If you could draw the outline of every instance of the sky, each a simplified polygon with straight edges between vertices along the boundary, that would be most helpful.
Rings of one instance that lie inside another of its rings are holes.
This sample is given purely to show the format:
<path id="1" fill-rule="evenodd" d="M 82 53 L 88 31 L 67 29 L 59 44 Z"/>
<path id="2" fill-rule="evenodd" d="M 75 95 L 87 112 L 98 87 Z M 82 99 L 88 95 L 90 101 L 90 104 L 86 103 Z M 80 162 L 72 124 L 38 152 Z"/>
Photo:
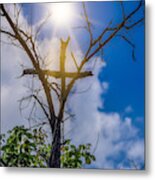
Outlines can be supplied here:
<path id="1" fill-rule="evenodd" d="M 129 44 L 118 36 L 104 47 L 102 57 L 100 52 L 91 59 L 85 69 L 93 69 L 93 77 L 78 81 L 75 85 L 74 90 L 77 93 L 72 93 L 69 97 L 67 104 L 67 108 L 75 114 L 75 118 L 65 123 L 65 138 L 71 138 L 72 142 L 76 144 L 85 143 L 91 143 L 93 151 L 96 157 L 96 161 L 90 166 L 86 166 L 83 168 L 119 169 L 144 169 L 144 138 L 145 134 L 144 130 L 145 126 L 144 79 L 145 68 L 144 49 L 144 23 L 140 23 L 130 31 L 127 32 L 124 30 L 120 32 L 133 42 L 135 46 L 135 61 L 132 57 L 132 49 Z M 4 132 L 18 124 L 22 124 L 29 125 L 25 117 L 27 112 L 22 117 L 19 112 L 19 100 L 26 92 L 24 85 L 31 82 L 26 78 L 17 78 L 21 73 L 21 65 L 24 61 L 24 65 L 31 67 L 29 61 L 24 52 L 3 42 L 1 48 L 1 130 Z M 78 27 L 84 23 L 80 16 L 82 9 L 81 3 L 72 3 L 73 10 L 71 23 L 61 26 L 53 22 L 53 19 L 49 19 L 42 29 L 37 39 L 40 49 L 43 54 L 49 53 L 49 61 L 52 61 L 49 68 L 57 68 L 58 65 L 60 37 L 66 39 L 69 35 L 71 39 L 67 56 L 70 61 L 69 51 L 74 50 L 76 56 L 79 64 L 83 54 L 86 50 L 88 43 L 88 34 L 86 30 Z M 91 21 L 94 38 L 99 35 L 111 20 L 113 27 L 122 21 L 122 16 L 120 2 L 86 2 L 87 11 Z M 52 4 L 22 4 L 22 12 L 20 21 L 20 25 L 24 28 L 28 28 L 32 26 L 34 30 L 38 26 L 51 10 Z M 128 14 L 137 6 L 138 2 L 134 1 L 125 1 L 124 4 L 125 13 Z M 143 9 L 131 20 L 139 20 L 142 15 Z M 69 70 L 74 70 L 73 64 L 70 62 L 66 65 Z M 2 35 L 2 40 L 8 42 L 8 38 Z M 2 25 L 7 26 L 5 21 L 2 20 Z M 10 13 L 12 13 L 12 9 L 9 7 Z"/>

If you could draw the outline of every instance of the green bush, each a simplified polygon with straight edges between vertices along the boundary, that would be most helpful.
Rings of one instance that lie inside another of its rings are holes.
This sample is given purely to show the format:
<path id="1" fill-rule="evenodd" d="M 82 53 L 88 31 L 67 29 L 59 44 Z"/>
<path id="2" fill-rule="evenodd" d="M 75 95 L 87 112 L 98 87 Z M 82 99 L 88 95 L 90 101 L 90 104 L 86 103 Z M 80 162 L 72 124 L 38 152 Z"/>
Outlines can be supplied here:
<path id="1" fill-rule="evenodd" d="M 1 153 L 0 162 L 1 166 L 16 167 L 48 167 L 48 162 L 50 155 L 51 149 L 51 145 L 47 143 L 47 135 L 43 129 L 41 128 L 31 130 L 26 128 L 23 126 L 16 126 L 10 131 L 8 131 L 7 137 L 6 139 L 6 135 L 1 135 L 0 138 L 0 142 L 1 144 L 0 149 Z M 80 168 L 84 166 L 86 164 L 91 164 L 92 161 L 95 161 L 95 156 L 90 153 L 91 144 L 82 144 L 76 147 L 75 145 L 71 144 L 71 140 L 66 140 L 64 144 L 62 145 L 61 150 L 61 167 L 66 168 Z"/>

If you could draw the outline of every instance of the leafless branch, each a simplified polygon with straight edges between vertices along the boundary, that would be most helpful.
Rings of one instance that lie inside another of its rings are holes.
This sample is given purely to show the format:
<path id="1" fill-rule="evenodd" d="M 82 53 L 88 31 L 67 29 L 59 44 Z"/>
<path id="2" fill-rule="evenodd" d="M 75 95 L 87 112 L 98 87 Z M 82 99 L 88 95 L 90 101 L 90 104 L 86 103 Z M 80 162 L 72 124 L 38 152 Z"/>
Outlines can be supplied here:
<path id="1" fill-rule="evenodd" d="M 15 39 L 16 39 L 16 35 L 13 34 L 7 31 L 0 29 L 0 33 L 3 33 Z"/>
<path id="2" fill-rule="evenodd" d="M 71 52 L 71 55 L 75 65 L 78 71 L 78 64 L 77 63 L 73 52 Z"/>
<path id="3" fill-rule="evenodd" d="M 14 46 L 22 50 L 23 50 L 22 47 L 13 41 L 11 39 L 11 42 L 7 42 L 1 39 L 1 43 L 11 46 Z"/>
<path id="4" fill-rule="evenodd" d="M 19 108 L 21 116 L 22 114 L 23 109 L 24 109 L 28 108 L 30 103 L 31 103 L 32 97 L 33 96 L 28 95 L 30 96 L 23 97 L 18 101 L 19 103 Z M 24 105 L 23 106 L 23 102 L 25 102 L 26 101 L 28 102 Z"/>
<path id="5" fill-rule="evenodd" d="M 95 146 L 94 145 L 93 154 L 94 154 L 97 148 L 99 141 L 100 134 L 98 132 L 98 134 Z"/>
<path id="6" fill-rule="evenodd" d="M 88 17 L 87 10 L 86 9 L 85 2 L 82 2 L 83 9 L 84 13 L 85 21 L 87 25 L 87 27 L 86 25 L 90 38 L 90 45 L 91 45 L 93 40 L 93 36 L 91 28 L 91 23 Z"/>
<path id="7" fill-rule="evenodd" d="M 125 25 L 125 28 L 128 30 L 132 29 L 134 27 L 144 21 L 144 18 L 142 18 L 137 21 L 130 25 Z"/>
<path id="8" fill-rule="evenodd" d="M 123 3 L 123 1 L 120 1 L 122 12 L 123 19 L 125 19 L 126 15 L 125 17 L 125 11 Z"/>
<path id="9" fill-rule="evenodd" d="M 135 15 L 136 12 L 139 11 L 139 10 L 141 7 L 143 3 L 141 0 L 138 5 L 135 9 L 136 10 L 134 10 L 127 16 L 126 17 L 118 26 L 114 31 L 114 32 L 111 33 L 98 47 L 87 57 L 82 60 L 84 61 L 82 61 L 79 69 L 83 69 L 82 68 L 87 61 L 91 58 L 103 47 L 112 39 L 113 39 L 118 32 L 123 28 L 124 28 L 125 25 L 130 18 Z"/>
<path id="10" fill-rule="evenodd" d="M 36 41 L 38 37 L 38 33 L 39 34 L 41 30 L 47 22 L 48 20 L 51 16 L 50 13 L 40 24 L 37 28 L 35 33 L 34 40 L 35 41 Z"/>
<path id="11" fill-rule="evenodd" d="M 136 60 L 135 55 L 135 45 L 130 41 L 132 40 L 129 40 L 126 36 L 122 35 L 116 35 L 120 37 L 131 46 L 132 50 L 132 59 L 135 60 Z"/>
<path id="12" fill-rule="evenodd" d="M 60 90 L 59 93 L 56 85 L 56 87 L 52 85 L 54 84 L 50 83 L 49 84 L 50 88 L 54 91 L 57 96 L 58 100 L 60 101 L 61 100 L 60 95 Z"/>
<path id="13" fill-rule="evenodd" d="M 47 122 L 42 122 L 37 124 L 33 126 L 32 125 L 30 129 L 33 129 L 41 126 L 41 127 L 47 124 Z"/>
<path id="14" fill-rule="evenodd" d="M 44 113 L 47 118 L 48 120 L 49 118 L 49 116 L 46 110 L 43 105 L 43 104 L 36 95 L 33 94 L 32 97 L 37 101 Z"/>

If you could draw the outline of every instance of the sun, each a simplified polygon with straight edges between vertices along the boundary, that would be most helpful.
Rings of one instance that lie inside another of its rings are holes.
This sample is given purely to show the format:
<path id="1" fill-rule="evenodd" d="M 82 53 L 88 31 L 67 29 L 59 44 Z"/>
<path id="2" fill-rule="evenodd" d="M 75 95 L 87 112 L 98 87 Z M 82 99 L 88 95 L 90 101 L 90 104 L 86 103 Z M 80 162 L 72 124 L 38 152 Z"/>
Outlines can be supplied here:
<path id="1" fill-rule="evenodd" d="M 62 26 L 67 26 L 71 25 L 71 23 L 73 20 L 73 5 L 70 3 L 53 3 L 51 6 L 52 20 L 54 24 L 54 25 L 64 27 Z"/>

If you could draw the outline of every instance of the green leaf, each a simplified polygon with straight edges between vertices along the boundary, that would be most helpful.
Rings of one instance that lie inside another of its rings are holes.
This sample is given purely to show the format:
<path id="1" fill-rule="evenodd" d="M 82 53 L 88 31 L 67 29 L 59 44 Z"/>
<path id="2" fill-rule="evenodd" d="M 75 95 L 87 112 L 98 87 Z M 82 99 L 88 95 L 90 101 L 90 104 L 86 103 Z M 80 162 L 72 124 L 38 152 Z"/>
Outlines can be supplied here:
<path id="1" fill-rule="evenodd" d="M 91 162 L 90 158 L 86 157 L 85 162 L 86 160 L 86 164 L 90 164 Z"/>

